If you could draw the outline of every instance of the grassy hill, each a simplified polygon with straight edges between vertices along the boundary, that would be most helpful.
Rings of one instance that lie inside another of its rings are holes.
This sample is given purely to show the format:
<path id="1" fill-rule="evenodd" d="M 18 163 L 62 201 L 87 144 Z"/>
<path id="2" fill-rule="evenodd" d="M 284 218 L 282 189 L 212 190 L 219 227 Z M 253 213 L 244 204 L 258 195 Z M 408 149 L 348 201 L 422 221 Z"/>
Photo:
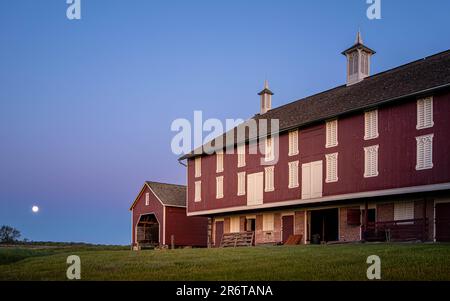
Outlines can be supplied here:
<path id="1" fill-rule="evenodd" d="M 65 280 L 67 267 L 66 258 L 70 255 L 78 255 L 81 259 L 81 272 L 82 280 L 366 280 L 367 259 L 368 255 L 378 255 L 381 259 L 381 276 L 383 280 L 450 280 L 450 244 L 350 244 L 352 245 L 294 246 L 260 247 L 229 249 L 193 249 L 130 251 L 120 247 L 82 246 L 31 248 L 0 248 L 0 280 Z"/>

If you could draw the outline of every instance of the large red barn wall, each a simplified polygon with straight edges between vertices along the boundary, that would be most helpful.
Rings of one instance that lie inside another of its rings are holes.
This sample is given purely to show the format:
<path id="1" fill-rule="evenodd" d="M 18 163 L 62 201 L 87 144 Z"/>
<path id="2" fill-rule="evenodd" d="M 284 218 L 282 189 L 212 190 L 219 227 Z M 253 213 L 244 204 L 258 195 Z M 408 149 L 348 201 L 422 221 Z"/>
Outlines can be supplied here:
<path id="1" fill-rule="evenodd" d="M 165 233 L 166 237 L 166 244 L 171 245 L 171 236 L 174 235 L 174 244 L 177 246 L 207 246 L 208 218 L 200 217 L 187 217 L 185 208 L 173 207 L 166 207 L 166 229 Z"/>
<path id="2" fill-rule="evenodd" d="M 416 99 L 412 98 L 379 107 L 379 138 L 364 141 L 364 116 L 362 112 L 340 118 L 338 124 L 338 147 L 325 148 L 325 123 L 321 123 L 300 129 L 299 140 L 299 155 L 288 157 L 288 134 L 280 135 L 279 149 L 280 153 L 279 160 L 275 167 L 275 192 L 264 192 L 264 203 L 298 199 L 301 195 L 301 164 L 323 159 L 323 173 L 325 178 L 325 154 L 338 152 L 338 183 L 323 183 L 323 192 L 324 196 L 439 183 L 450 182 L 450 141 L 449 137 L 450 127 L 448 120 L 450 114 L 450 92 L 434 95 L 434 126 L 430 129 L 416 130 Z M 242 170 L 251 173 L 264 171 L 264 167 L 260 163 L 260 155 L 246 155 L 246 167 L 237 168 L 237 154 L 226 154 L 224 160 L 224 173 L 216 174 L 216 155 L 202 157 L 202 176 L 194 179 L 194 162 L 191 158 L 188 163 L 188 185 L 193 188 L 188 190 L 189 212 L 238 206 L 245 206 L 247 196 L 237 196 L 237 173 Z M 433 169 L 416 171 L 416 137 L 434 132 L 433 147 Z M 379 176 L 371 178 L 364 178 L 364 147 L 379 144 Z M 288 162 L 299 160 L 299 177 L 300 187 L 288 190 Z M 224 175 L 224 199 L 216 199 L 215 181 L 217 175 Z M 197 179 L 202 181 L 202 202 L 194 202 L 194 183 Z"/>
<path id="3" fill-rule="evenodd" d="M 159 222 L 159 240 L 162 245 L 163 229 L 163 206 L 161 203 L 150 190 L 147 186 L 146 186 L 143 192 L 140 196 L 132 212 L 133 216 L 132 239 L 132 243 L 135 244 L 136 226 L 140 216 L 144 214 L 148 214 L 153 213 L 155 214 Z M 145 199 L 146 193 L 150 193 L 150 199 L 149 206 L 145 206 Z"/>

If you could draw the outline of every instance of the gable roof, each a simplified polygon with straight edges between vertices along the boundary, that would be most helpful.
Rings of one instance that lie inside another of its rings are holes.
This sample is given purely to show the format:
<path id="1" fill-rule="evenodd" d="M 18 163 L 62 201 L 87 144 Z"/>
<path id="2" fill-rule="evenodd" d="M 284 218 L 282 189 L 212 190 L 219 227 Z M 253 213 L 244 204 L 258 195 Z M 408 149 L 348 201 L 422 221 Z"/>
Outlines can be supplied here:
<path id="1" fill-rule="evenodd" d="M 146 181 L 143 186 L 139 194 L 129 209 L 132 210 L 136 204 L 143 192 L 147 187 L 152 191 L 161 203 L 165 206 L 182 207 L 186 207 L 186 186 L 173 184 L 162 183 L 151 181 Z"/>
<path id="2" fill-rule="evenodd" d="M 337 117 L 344 114 L 368 109 L 375 106 L 409 97 L 417 97 L 438 89 L 450 87 L 450 49 L 442 52 L 368 77 L 358 83 L 349 86 L 343 85 L 334 88 L 296 101 L 273 109 L 262 115 L 258 114 L 251 119 L 258 121 L 260 119 L 278 119 L 281 132 Z M 192 158 L 204 153 L 198 149 L 179 158 L 181 160 Z M 237 128 L 233 128 L 235 135 L 234 143 L 240 143 L 244 141 L 237 141 Z M 251 136 L 246 132 L 245 141 L 256 138 Z M 214 140 L 206 144 L 215 145 Z M 218 137 L 223 138 L 225 142 L 225 134 Z"/>

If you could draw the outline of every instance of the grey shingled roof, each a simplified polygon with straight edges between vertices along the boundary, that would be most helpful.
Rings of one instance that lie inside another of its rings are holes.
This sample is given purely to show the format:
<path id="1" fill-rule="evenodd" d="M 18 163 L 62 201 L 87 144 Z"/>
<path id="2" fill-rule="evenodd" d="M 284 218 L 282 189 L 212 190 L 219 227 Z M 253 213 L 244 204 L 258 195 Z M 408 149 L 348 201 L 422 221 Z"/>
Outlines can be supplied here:
<path id="1" fill-rule="evenodd" d="M 146 181 L 146 183 L 152 190 L 165 206 L 181 206 L 186 207 L 186 186 L 173 184 L 161 183 L 150 181 Z"/>
<path id="2" fill-rule="evenodd" d="M 352 112 L 364 110 L 388 102 L 398 101 L 407 97 L 419 96 L 436 89 L 450 87 L 450 49 L 442 52 L 368 77 L 358 83 L 349 86 L 343 85 L 296 101 L 273 109 L 262 115 L 255 115 L 252 119 L 279 119 L 280 132 L 297 128 Z M 194 151 L 179 158 L 179 161 L 197 156 L 199 153 Z M 253 139 L 246 134 L 246 140 Z M 214 140 L 209 144 L 214 145 Z M 241 142 L 235 140 L 234 143 Z M 231 131 L 236 131 L 236 128 Z"/>

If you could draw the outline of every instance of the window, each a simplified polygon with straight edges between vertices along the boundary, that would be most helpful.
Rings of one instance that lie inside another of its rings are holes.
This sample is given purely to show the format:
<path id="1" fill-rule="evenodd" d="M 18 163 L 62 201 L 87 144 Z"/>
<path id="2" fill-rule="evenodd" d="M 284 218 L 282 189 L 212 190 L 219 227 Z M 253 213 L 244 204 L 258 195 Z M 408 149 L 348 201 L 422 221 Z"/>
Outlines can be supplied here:
<path id="1" fill-rule="evenodd" d="M 432 156 L 433 150 L 433 134 L 429 134 L 431 135 L 419 136 L 421 137 L 416 137 L 417 145 L 417 153 L 416 166 L 416 170 L 431 169 L 433 166 L 433 160 Z"/>
<path id="2" fill-rule="evenodd" d="M 150 193 L 146 193 L 145 196 L 145 205 L 148 206 L 149 206 Z"/>
<path id="3" fill-rule="evenodd" d="M 289 132 L 289 151 L 288 155 L 291 156 L 297 155 L 299 153 L 298 144 L 298 130 L 293 131 Z"/>
<path id="4" fill-rule="evenodd" d="M 274 214 L 263 214 L 263 231 L 273 231 L 274 229 Z"/>
<path id="5" fill-rule="evenodd" d="M 220 177 L 216 177 L 216 198 L 218 199 L 223 198 L 224 195 L 223 190 L 223 176 L 218 176 Z"/>
<path id="6" fill-rule="evenodd" d="M 337 182 L 338 180 L 338 153 L 332 153 L 334 154 L 329 154 L 325 155 L 326 157 L 326 183 Z"/>
<path id="7" fill-rule="evenodd" d="M 367 140 L 376 138 L 379 136 L 378 131 L 378 111 L 377 109 L 365 112 L 365 134 L 364 139 Z"/>
<path id="8" fill-rule="evenodd" d="M 296 162 L 289 162 L 289 186 L 287 187 L 291 188 L 295 188 L 299 186 L 298 175 L 298 169 L 299 161 L 294 161 Z"/>
<path id="9" fill-rule="evenodd" d="M 361 56 L 362 72 L 363 74 L 368 75 L 369 73 L 368 67 L 369 65 L 368 58 L 368 54 L 364 52 L 362 52 Z"/>
<path id="10" fill-rule="evenodd" d="M 358 55 L 355 51 L 354 53 L 350 54 L 349 61 L 349 74 L 352 75 L 358 72 Z"/>
<path id="11" fill-rule="evenodd" d="M 241 172 L 239 173 L 238 174 L 238 180 L 237 195 L 240 196 L 245 195 L 246 191 L 246 174 L 245 172 Z"/>
<path id="12" fill-rule="evenodd" d="M 200 202 L 201 200 L 201 181 L 196 181 L 195 184 L 195 194 L 194 201 L 196 202 Z"/>
<path id="13" fill-rule="evenodd" d="M 240 232 L 240 220 L 239 216 L 235 216 L 230 218 L 230 232 L 232 233 L 236 233 Z"/>
<path id="14" fill-rule="evenodd" d="M 245 150 L 245 145 L 239 145 L 237 149 L 238 157 L 238 167 L 244 167 L 246 165 Z"/>
<path id="15" fill-rule="evenodd" d="M 198 178 L 196 177 L 201 177 L 201 157 L 196 157 L 195 160 L 195 177 Z"/>
<path id="16" fill-rule="evenodd" d="M 322 197 L 323 193 L 323 162 L 322 160 L 316 161 L 308 163 L 302 164 L 302 182 L 301 193 L 302 199 L 306 199 L 317 198 Z"/>
<path id="17" fill-rule="evenodd" d="M 271 167 L 265 167 L 265 192 L 275 191 L 274 190 L 274 166 L 269 166 Z"/>
<path id="18" fill-rule="evenodd" d="M 365 166 L 364 177 L 374 177 L 378 176 L 378 150 L 379 146 L 377 145 L 373 145 L 375 146 L 366 147 L 364 148 L 365 154 Z"/>
<path id="19" fill-rule="evenodd" d="M 264 172 L 260 172 L 258 173 L 248 174 L 247 177 L 247 206 L 251 206 L 264 204 L 263 203 L 264 189 Z"/>
<path id="20" fill-rule="evenodd" d="M 216 172 L 219 173 L 224 171 L 224 155 L 222 151 L 218 152 L 216 152 Z"/>
<path id="21" fill-rule="evenodd" d="M 417 100 L 417 124 L 416 128 L 421 129 L 433 127 L 434 124 L 433 119 L 433 99 L 434 98 L 430 97 L 429 98 L 421 99 Z"/>
<path id="22" fill-rule="evenodd" d="M 333 147 L 338 145 L 338 123 L 337 119 L 334 120 L 326 122 L 326 148 L 328 148 Z"/>
<path id="23" fill-rule="evenodd" d="M 414 202 L 410 201 L 406 201 L 408 202 L 395 202 L 394 205 L 394 219 L 395 221 L 404 220 L 414 219 Z"/>
<path id="24" fill-rule="evenodd" d="M 273 138 L 271 137 L 267 137 L 265 140 L 265 161 L 268 162 L 272 161 L 274 160 L 273 145 Z"/>

